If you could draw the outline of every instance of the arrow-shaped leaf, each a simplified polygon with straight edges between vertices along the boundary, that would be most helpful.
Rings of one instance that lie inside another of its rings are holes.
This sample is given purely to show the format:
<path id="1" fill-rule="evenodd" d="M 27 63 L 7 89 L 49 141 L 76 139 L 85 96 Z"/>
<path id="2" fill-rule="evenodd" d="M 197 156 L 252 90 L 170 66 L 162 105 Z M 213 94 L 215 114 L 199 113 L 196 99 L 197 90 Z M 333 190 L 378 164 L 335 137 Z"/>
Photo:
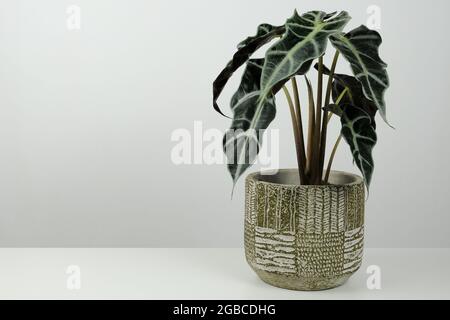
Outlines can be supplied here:
<path id="1" fill-rule="evenodd" d="M 348 105 L 342 105 L 343 113 L 341 118 L 342 128 L 341 133 L 349 145 L 355 162 L 363 175 L 367 188 L 369 188 L 374 167 L 374 163 L 372 155 L 372 150 L 376 143 L 377 139 L 374 124 L 370 115 L 359 107 Z"/>
<path id="2" fill-rule="evenodd" d="M 364 26 L 360 26 L 346 34 L 333 34 L 330 38 L 333 45 L 349 62 L 352 70 L 356 78 L 362 85 L 365 97 L 373 102 L 379 111 L 383 119 L 387 122 L 386 115 L 386 108 L 384 98 L 384 93 L 389 85 L 389 79 L 386 69 L 387 65 L 380 58 L 378 51 L 382 41 L 378 31 L 371 30 Z"/>
<path id="3" fill-rule="evenodd" d="M 349 104 L 358 107 L 362 109 L 371 116 L 373 120 L 378 110 L 376 106 L 373 101 L 367 99 L 363 92 L 363 88 L 361 84 L 355 77 L 342 74 L 335 74 L 334 77 L 332 95 L 335 102 L 345 89 L 347 89 L 349 94 L 345 94 L 341 100 L 341 104 Z"/>
<path id="4" fill-rule="evenodd" d="M 356 106 L 362 109 L 368 113 L 374 120 L 375 115 L 378 109 L 372 100 L 367 99 L 363 92 L 363 88 L 361 83 L 354 77 L 343 74 L 336 74 L 336 72 L 333 76 L 332 93 L 333 101 L 336 102 L 341 95 L 340 104 L 343 105 L 349 105 Z M 330 111 L 339 116 L 341 116 L 342 111 L 340 111 L 341 107 L 334 105 L 329 106 L 331 107 L 325 106 L 324 110 Z M 331 72 L 326 66 L 323 66 L 323 73 L 329 76 Z M 318 65 L 317 63 L 313 66 L 317 71 Z M 344 90 L 347 90 L 345 94 L 343 95 Z"/>
<path id="5" fill-rule="evenodd" d="M 275 37 L 279 36 L 285 32 L 285 27 L 283 26 L 276 27 L 268 24 L 263 24 L 258 27 L 256 35 L 247 38 L 238 45 L 238 50 L 234 55 L 232 59 L 221 72 L 217 77 L 213 83 L 213 106 L 216 111 L 223 115 L 224 115 L 217 103 L 217 100 L 226 84 L 235 71 L 249 59 L 252 54 L 265 44 L 271 41 Z"/>
<path id="6" fill-rule="evenodd" d="M 264 59 L 252 59 L 248 61 L 247 66 L 242 77 L 241 83 L 237 91 L 233 96 L 231 100 L 231 108 L 233 112 L 233 120 L 230 130 L 225 134 L 223 143 L 228 162 L 228 169 L 235 183 L 245 170 L 253 164 L 260 149 L 261 137 L 263 130 L 267 128 L 270 123 L 274 118 L 276 113 L 274 96 L 272 95 L 262 101 L 258 101 L 260 94 L 260 80 Z"/>
<path id="7" fill-rule="evenodd" d="M 320 11 L 311 11 L 301 16 L 295 11 L 293 16 L 286 21 L 286 31 L 281 39 L 272 45 L 267 52 L 262 75 L 261 83 L 262 99 L 272 93 L 272 88 L 281 82 L 285 81 L 295 74 L 298 74 L 302 66 L 306 63 L 323 55 L 326 49 L 328 39 L 330 35 L 340 33 L 350 19 L 349 15 L 344 11 L 336 16 L 332 16 Z M 304 69 L 303 74 L 309 69 Z"/>

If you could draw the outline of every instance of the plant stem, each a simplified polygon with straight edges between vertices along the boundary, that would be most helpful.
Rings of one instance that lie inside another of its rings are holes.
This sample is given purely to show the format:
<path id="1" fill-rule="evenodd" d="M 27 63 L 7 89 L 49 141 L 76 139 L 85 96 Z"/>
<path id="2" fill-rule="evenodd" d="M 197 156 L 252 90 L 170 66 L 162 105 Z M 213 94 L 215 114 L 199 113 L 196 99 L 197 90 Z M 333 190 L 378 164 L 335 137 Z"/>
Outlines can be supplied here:
<path id="1" fill-rule="evenodd" d="M 337 139 L 331 153 L 327 168 L 325 177 L 324 182 L 325 183 L 329 182 L 328 181 L 331 170 L 332 163 L 334 159 L 337 149 L 342 138 L 342 134 L 340 134 Z"/>
<path id="2" fill-rule="evenodd" d="M 336 50 L 331 67 L 329 76 L 328 77 L 328 81 L 327 85 L 325 101 L 325 105 L 328 105 L 330 101 L 331 97 L 332 88 L 332 84 L 336 68 L 339 56 L 339 51 Z"/>
<path id="3" fill-rule="evenodd" d="M 320 181 L 322 180 L 323 171 L 326 147 L 327 130 L 328 124 L 328 112 L 325 112 L 323 117 L 321 135 L 320 146 L 319 159 Z M 336 50 L 333 60 L 329 75 L 328 76 L 328 80 L 326 92 L 325 103 L 324 105 L 326 106 L 329 104 L 331 96 L 332 80 L 333 82 L 334 74 L 336 69 L 337 63 L 339 56 L 339 51 Z"/>
<path id="4" fill-rule="evenodd" d="M 345 88 L 341 93 L 336 100 L 335 104 L 338 105 L 339 105 L 344 96 L 349 93 L 349 87 L 345 87 Z"/>
<path id="5" fill-rule="evenodd" d="M 347 86 L 341 93 L 337 99 L 336 100 L 335 104 L 338 105 L 339 105 L 340 102 L 343 98 L 346 93 L 349 93 L 348 88 Z M 333 113 L 331 112 L 327 112 L 329 113 L 328 115 L 328 119 L 327 123 L 328 122 L 331 120 Z"/>
<path id="6" fill-rule="evenodd" d="M 332 163 L 334 159 L 337 149 L 342 138 L 342 132 L 338 137 L 332 150 L 328 164 L 324 181 L 324 183 L 327 183 L 328 181 L 331 170 Z M 338 106 L 345 95 L 345 94 L 349 94 L 350 95 L 348 86 L 341 93 L 338 98 L 337 98 L 335 102 Z M 328 118 L 328 122 L 329 122 L 333 114 L 330 111 Z"/>
<path id="7" fill-rule="evenodd" d="M 290 110 L 291 117 L 293 130 L 294 132 L 294 137 L 296 146 L 296 150 L 298 167 L 299 174 L 300 184 L 303 184 L 305 182 L 305 178 L 304 169 L 302 161 L 301 150 L 299 133 L 299 129 L 296 117 L 294 105 L 292 99 L 288 90 L 285 85 L 284 87 L 283 85 L 283 90 L 285 94 Z"/>
<path id="8" fill-rule="evenodd" d="M 301 107 L 300 103 L 298 86 L 295 77 L 292 77 L 291 81 L 292 83 L 292 88 L 294 95 L 294 101 L 295 111 L 297 118 L 297 126 L 299 135 L 300 153 L 302 163 L 302 167 L 304 172 L 305 180 L 307 180 L 306 177 L 305 171 L 306 163 L 305 146 L 303 130 L 303 124 L 301 112 Z M 306 181 L 302 181 L 306 184 L 308 182 Z"/>
<path id="9" fill-rule="evenodd" d="M 313 174 L 313 180 L 312 180 L 314 184 L 320 184 L 322 174 L 320 166 L 320 152 L 321 130 L 322 106 L 323 77 L 323 56 L 319 57 L 318 70 L 318 85 L 317 89 L 316 110 L 315 120 L 314 147 L 314 170 L 312 170 Z"/>
<path id="10" fill-rule="evenodd" d="M 307 85 L 308 91 L 309 116 L 308 123 L 308 135 L 307 154 L 307 158 L 306 173 L 309 179 L 311 179 L 312 166 L 313 148 L 314 139 L 315 125 L 315 108 L 313 92 L 312 86 L 308 78 L 305 75 L 305 80 Z"/>

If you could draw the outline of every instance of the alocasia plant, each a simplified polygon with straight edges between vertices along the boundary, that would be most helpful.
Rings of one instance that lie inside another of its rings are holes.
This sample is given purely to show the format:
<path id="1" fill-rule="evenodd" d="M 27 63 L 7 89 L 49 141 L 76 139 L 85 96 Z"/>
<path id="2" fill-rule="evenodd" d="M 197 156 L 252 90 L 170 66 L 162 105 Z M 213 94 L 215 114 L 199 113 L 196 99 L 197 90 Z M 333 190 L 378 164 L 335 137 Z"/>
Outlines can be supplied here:
<path id="1" fill-rule="evenodd" d="M 261 146 L 261 134 L 269 125 L 276 116 L 275 96 L 281 89 L 286 96 L 290 110 L 295 140 L 300 184 L 327 184 L 334 155 L 342 137 L 349 144 L 355 164 L 359 167 L 368 188 L 374 168 L 372 150 L 377 141 L 375 119 L 376 111 L 387 122 L 384 94 L 389 85 L 386 65 L 378 55 L 381 38 L 378 32 L 361 26 L 347 33 L 342 31 L 351 18 L 346 11 L 328 14 L 321 11 L 313 11 L 300 15 L 295 11 L 282 27 L 263 23 L 258 27 L 256 35 L 249 37 L 238 44 L 237 51 L 231 60 L 213 83 L 213 105 L 215 110 L 223 114 L 217 103 L 219 97 L 228 80 L 239 67 L 246 64 L 240 86 L 231 99 L 232 121 L 231 128 L 225 135 L 223 143 L 228 160 L 228 167 L 234 183 L 254 162 Z M 342 127 L 331 154 L 326 168 L 324 163 L 327 135 L 327 126 L 333 114 L 339 117 Z M 307 136 L 304 135 L 302 113 L 296 76 L 304 76 L 307 85 L 308 117 Z M 335 73 L 339 56 L 343 56 L 350 64 L 353 76 Z M 323 58 L 329 41 L 336 50 L 330 69 L 324 65 Z M 306 75 L 316 59 L 314 67 L 317 71 L 317 84 L 316 96 L 309 80 Z M 256 59 L 250 58 L 257 50 L 272 41 L 274 42 L 267 50 L 264 58 Z M 293 96 L 285 85 L 289 80 L 292 84 Z M 324 87 L 324 75 L 328 80 Z"/>

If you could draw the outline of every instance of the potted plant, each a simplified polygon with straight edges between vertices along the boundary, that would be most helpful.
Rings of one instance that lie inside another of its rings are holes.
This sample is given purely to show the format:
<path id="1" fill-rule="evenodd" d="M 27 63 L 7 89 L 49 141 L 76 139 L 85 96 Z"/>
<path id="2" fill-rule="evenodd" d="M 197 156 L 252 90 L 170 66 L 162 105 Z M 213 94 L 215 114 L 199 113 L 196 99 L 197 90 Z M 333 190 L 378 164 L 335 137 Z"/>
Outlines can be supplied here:
<path id="1" fill-rule="evenodd" d="M 384 95 L 389 83 L 386 66 L 379 56 L 378 50 L 382 41 L 379 33 L 362 25 L 346 34 L 342 31 L 351 18 L 347 12 L 329 13 L 313 11 L 300 15 L 295 11 L 282 27 L 262 23 L 257 29 L 257 33 L 240 42 L 232 59 L 215 80 L 213 86 L 213 109 L 224 115 L 216 102 L 228 80 L 241 65 L 246 65 L 239 88 L 231 99 L 232 123 L 224 138 L 223 143 L 233 184 L 254 163 L 261 145 L 262 133 L 276 116 L 275 95 L 282 90 L 286 97 L 290 111 L 297 155 L 298 168 L 280 170 L 271 176 L 260 172 L 249 174 L 246 179 L 245 224 L 245 249 L 247 261 L 263 281 L 279 287 L 298 290 L 317 290 L 335 287 L 344 283 L 361 265 L 363 248 L 365 189 L 369 187 L 374 167 L 372 150 L 377 141 L 375 119 L 377 110 L 387 124 Z M 342 138 L 348 143 L 355 163 L 362 173 L 362 178 L 353 174 L 331 170 L 333 158 Z M 328 122 L 339 118 L 342 127 L 326 164 L 325 160 Z M 340 55 L 349 62 L 353 75 L 337 74 L 336 68 Z M 329 41 L 336 51 L 329 68 L 324 63 L 324 56 Z M 264 58 L 250 58 L 254 52 L 271 41 L 275 41 L 267 50 Z M 301 75 L 306 82 L 306 93 L 299 94 L 297 79 Z M 317 88 L 315 89 L 306 75 L 307 71 L 317 73 Z M 307 103 L 301 106 L 301 95 Z M 289 81 L 292 87 L 292 92 L 287 88 Z"/>

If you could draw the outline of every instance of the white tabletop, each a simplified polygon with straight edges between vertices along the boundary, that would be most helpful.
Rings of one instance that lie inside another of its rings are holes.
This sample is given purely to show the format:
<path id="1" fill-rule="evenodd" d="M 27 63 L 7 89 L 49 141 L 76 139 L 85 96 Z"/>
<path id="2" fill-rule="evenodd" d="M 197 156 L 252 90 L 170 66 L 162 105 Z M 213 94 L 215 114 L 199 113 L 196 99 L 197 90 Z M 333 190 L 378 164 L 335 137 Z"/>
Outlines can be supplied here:
<path id="1" fill-rule="evenodd" d="M 253 272 L 245 261 L 243 250 L 238 248 L 224 249 L 169 249 L 165 248 L 127 249 L 0 249 L 0 299 L 200 299 L 450 299 L 450 249 L 366 249 L 362 267 L 344 286 L 330 290 L 315 292 L 297 292 L 272 287 L 262 282 Z M 370 276 L 366 271 L 370 265 L 379 266 L 381 289 L 368 289 L 367 280 Z"/>

